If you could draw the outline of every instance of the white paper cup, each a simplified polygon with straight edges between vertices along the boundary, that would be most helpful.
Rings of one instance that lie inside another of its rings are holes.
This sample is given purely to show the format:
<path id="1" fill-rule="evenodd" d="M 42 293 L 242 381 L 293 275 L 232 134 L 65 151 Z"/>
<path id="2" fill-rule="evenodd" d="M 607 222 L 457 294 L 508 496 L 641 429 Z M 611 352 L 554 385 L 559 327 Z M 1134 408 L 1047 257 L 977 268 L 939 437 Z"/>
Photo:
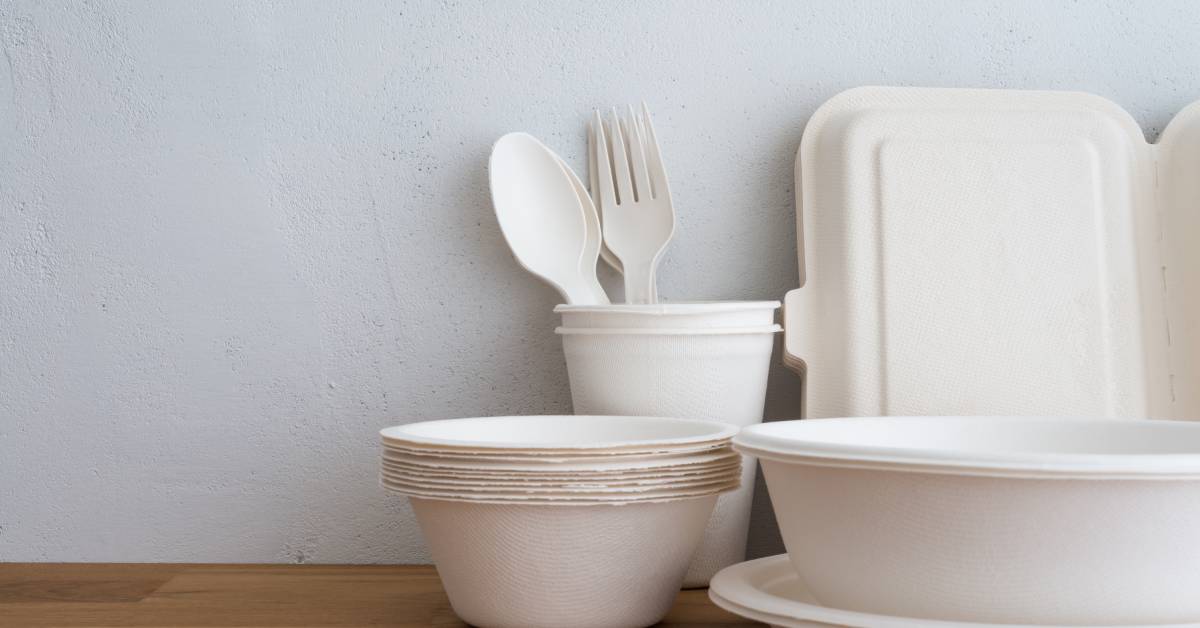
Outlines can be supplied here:
<path id="1" fill-rule="evenodd" d="M 556 330 L 562 337 L 575 412 L 582 414 L 677 416 L 718 421 L 739 427 L 761 422 L 771 356 L 778 325 L 762 327 L 681 329 L 582 329 L 561 327 Z M 744 559 L 755 473 L 755 461 L 748 458 L 744 463 L 741 488 L 721 497 L 685 582 L 685 586 L 704 586 L 718 570 Z"/>
<path id="2" fill-rule="evenodd" d="M 411 498 L 413 509 L 425 535 L 453 609 L 464 621 L 477 626 L 525 628 L 593 628 L 641 627 L 654 624 L 666 614 L 676 597 L 690 558 L 699 541 L 717 497 L 709 496 L 656 503 L 552 507 L 516 504 L 490 504 Z"/>
<path id="3" fill-rule="evenodd" d="M 719 301 L 715 302 L 690 302 L 647 304 L 573 305 L 564 304 L 556 306 L 554 311 L 560 314 L 563 328 L 703 328 L 768 326 L 774 324 L 775 311 L 781 306 L 779 301 Z"/>

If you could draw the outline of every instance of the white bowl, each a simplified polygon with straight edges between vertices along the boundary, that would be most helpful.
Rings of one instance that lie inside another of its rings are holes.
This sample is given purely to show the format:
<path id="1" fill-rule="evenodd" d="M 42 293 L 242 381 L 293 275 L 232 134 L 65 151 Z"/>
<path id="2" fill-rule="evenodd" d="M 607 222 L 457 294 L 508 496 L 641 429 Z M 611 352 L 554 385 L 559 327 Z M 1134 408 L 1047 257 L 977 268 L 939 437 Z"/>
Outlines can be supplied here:
<path id="1" fill-rule="evenodd" d="M 779 301 L 715 301 L 711 302 L 687 302 L 648 304 L 574 305 L 557 305 L 553 311 L 561 314 L 562 327 L 567 328 L 697 328 L 769 326 L 774 323 L 774 312 L 781 306 Z"/>
<path id="2" fill-rule="evenodd" d="M 381 477 L 387 480 L 432 490 L 510 492 L 561 492 L 565 493 L 580 492 L 626 492 L 631 493 L 662 490 L 673 490 L 734 482 L 740 480 L 740 470 L 728 471 L 683 478 L 662 478 L 643 480 L 610 482 L 606 481 L 571 480 L 550 482 L 538 481 L 512 481 L 500 482 L 494 481 L 434 479 L 405 473 L 399 473 L 385 468 L 381 472 Z"/>
<path id="3" fill-rule="evenodd" d="M 696 473 L 625 476 L 621 475 L 589 476 L 485 476 L 475 476 L 452 474 L 431 474 L 409 468 L 393 466 L 385 462 L 382 467 L 382 473 L 395 477 L 406 477 L 416 481 L 468 485 L 541 485 L 546 486 L 569 485 L 609 485 L 613 486 L 665 484 L 679 482 L 691 482 L 701 479 L 721 477 L 739 473 L 739 466 L 726 466 Z"/>
<path id="4" fill-rule="evenodd" d="M 430 450 L 444 449 L 455 455 L 454 450 L 461 450 L 464 454 L 494 451 L 496 455 L 522 456 L 567 454 L 575 455 L 631 454 L 690 450 L 719 446 L 738 431 L 718 422 L 658 417 L 625 416 L 549 415 L 545 416 L 522 416 L 488 417 L 426 421 L 387 428 L 381 431 L 383 442 L 400 447 L 415 447 Z"/>
<path id="5" fill-rule="evenodd" d="M 735 440 L 736 449 L 760 459 L 790 561 L 817 600 L 828 606 L 860 612 L 953 621 L 1037 624 L 1146 624 L 1200 621 L 1200 424 L 1183 422 L 1003 417 L 891 417 L 777 422 L 746 428 Z"/>
<path id="6" fill-rule="evenodd" d="M 642 456 L 602 457 L 587 457 L 566 459 L 552 458 L 525 459 L 513 460 L 500 458 L 480 457 L 419 456 L 385 449 L 382 455 L 383 459 L 432 469 L 457 470 L 475 472 L 578 473 L 618 473 L 657 470 L 686 470 L 701 465 L 732 462 L 740 456 L 727 445 L 723 448 L 682 454 Z"/>
<path id="7" fill-rule="evenodd" d="M 741 465 L 741 455 L 716 462 L 644 469 L 619 469 L 612 471 L 563 471 L 552 469 L 534 472 L 479 469 L 451 469 L 411 464 L 385 457 L 381 461 L 383 468 L 434 478 L 524 481 L 535 480 L 551 481 L 579 479 L 598 480 L 633 480 L 688 476 L 729 470 Z"/>
<path id="8" fill-rule="evenodd" d="M 471 463 L 481 461 L 524 462 L 543 464 L 612 461 L 627 461 L 703 453 L 729 448 L 730 437 L 721 440 L 682 445 L 667 445 L 617 450 L 577 450 L 573 452 L 540 452 L 528 449 L 449 449 L 415 448 L 401 446 L 387 442 L 382 445 L 385 451 L 427 460 L 448 459 Z"/>
<path id="9" fill-rule="evenodd" d="M 654 503 L 551 507 L 538 505 L 477 503 L 411 498 L 413 509 L 429 544 L 440 576 L 455 613 L 472 625 L 499 627 L 558 628 L 563 626 L 609 628 L 649 626 L 662 618 L 671 607 L 716 498 L 711 496 Z"/>
<path id="10" fill-rule="evenodd" d="M 536 490 L 530 489 L 491 489 L 476 487 L 465 490 L 460 488 L 430 487 L 381 476 L 380 485 L 387 489 L 404 495 L 464 501 L 505 502 L 525 503 L 534 501 L 552 503 L 600 503 L 607 504 L 670 500 L 723 493 L 736 489 L 739 483 L 737 478 L 721 482 L 714 482 L 691 486 L 650 487 L 636 490 L 602 489 L 595 490 L 569 489 Z"/>

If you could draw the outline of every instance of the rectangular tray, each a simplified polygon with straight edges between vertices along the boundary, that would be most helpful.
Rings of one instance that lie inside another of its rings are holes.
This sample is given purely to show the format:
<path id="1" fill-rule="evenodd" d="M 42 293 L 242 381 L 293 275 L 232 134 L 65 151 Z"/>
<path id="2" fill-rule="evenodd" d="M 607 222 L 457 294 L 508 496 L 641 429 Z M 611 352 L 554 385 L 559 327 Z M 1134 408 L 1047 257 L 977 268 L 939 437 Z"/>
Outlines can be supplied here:
<path id="1" fill-rule="evenodd" d="M 806 416 L 1031 414 L 1180 418 L 1200 416 L 1200 396 L 1191 385 L 1200 351 L 1200 305 L 1194 288 L 1200 268 L 1187 240 L 1200 226 L 1200 106 L 1194 104 L 1175 118 L 1157 145 L 1149 145 L 1132 117 L 1108 100 L 1082 93 L 869 87 L 851 90 L 834 97 L 815 113 L 805 130 L 796 166 L 801 287 L 785 296 L 785 362 L 804 375 Z"/>

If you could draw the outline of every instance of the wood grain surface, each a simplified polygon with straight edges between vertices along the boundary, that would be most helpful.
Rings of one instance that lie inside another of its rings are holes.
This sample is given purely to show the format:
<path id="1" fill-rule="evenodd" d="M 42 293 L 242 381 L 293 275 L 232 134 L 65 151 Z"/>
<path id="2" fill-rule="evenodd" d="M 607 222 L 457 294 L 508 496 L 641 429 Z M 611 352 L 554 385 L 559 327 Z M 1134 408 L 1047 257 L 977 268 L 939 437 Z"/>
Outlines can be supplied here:
<path id="1" fill-rule="evenodd" d="M 183 627 L 396 626 L 465 626 L 454 614 L 432 566 L 233 565 L 147 564 L 0 564 L 0 627 L 65 627 L 172 626 Z M 713 606 L 704 590 L 682 591 L 663 625 L 704 627 L 756 625 Z"/>

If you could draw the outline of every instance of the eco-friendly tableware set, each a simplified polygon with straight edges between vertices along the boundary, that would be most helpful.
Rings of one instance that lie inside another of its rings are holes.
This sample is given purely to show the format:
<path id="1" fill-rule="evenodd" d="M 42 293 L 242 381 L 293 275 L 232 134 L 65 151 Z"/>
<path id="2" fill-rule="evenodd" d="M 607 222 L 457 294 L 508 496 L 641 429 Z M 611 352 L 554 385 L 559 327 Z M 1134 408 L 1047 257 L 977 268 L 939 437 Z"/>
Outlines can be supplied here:
<path id="1" fill-rule="evenodd" d="M 482 625 L 644 625 L 660 618 L 678 585 L 711 583 L 710 598 L 726 610 L 777 626 L 936 627 L 1200 626 L 1200 423 L 1141 420 L 1200 418 L 1200 388 L 1193 386 L 1200 363 L 1200 262 L 1189 240 L 1200 225 L 1200 103 L 1179 114 L 1156 145 L 1147 144 L 1129 115 L 1100 97 L 1071 93 L 862 87 L 837 96 L 817 111 L 805 131 L 796 166 L 801 285 L 783 300 L 784 362 L 802 375 L 807 420 L 760 424 L 778 302 L 659 303 L 655 269 L 672 234 L 675 213 L 648 111 L 594 116 L 588 126 L 590 194 L 558 156 L 529 136 L 507 136 L 495 145 L 491 176 L 497 216 L 518 261 L 559 289 L 566 302 L 556 308 L 576 413 L 607 417 L 514 417 L 411 425 L 384 431 L 383 485 L 410 495 L 457 612 Z M 761 461 L 787 554 L 741 563 L 755 460 Z M 599 258 L 624 273 L 627 303 L 611 303 L 594 279 Z M 575 567 L 602 555 L 585 575 Z"/>
<path id="2" fill-rule="evenodd" d="M 479 626 L 645 626 L 658 621 L 669 610 L 719 494 L 734 489 L 741 479 L 741 457 L 729 447 L 735 428 L 717 422 L 630 416 L 526 416 L 432 421 L 383 429 L 382 485 L 409 497 L 455 612 L 466 621 Z"/>

